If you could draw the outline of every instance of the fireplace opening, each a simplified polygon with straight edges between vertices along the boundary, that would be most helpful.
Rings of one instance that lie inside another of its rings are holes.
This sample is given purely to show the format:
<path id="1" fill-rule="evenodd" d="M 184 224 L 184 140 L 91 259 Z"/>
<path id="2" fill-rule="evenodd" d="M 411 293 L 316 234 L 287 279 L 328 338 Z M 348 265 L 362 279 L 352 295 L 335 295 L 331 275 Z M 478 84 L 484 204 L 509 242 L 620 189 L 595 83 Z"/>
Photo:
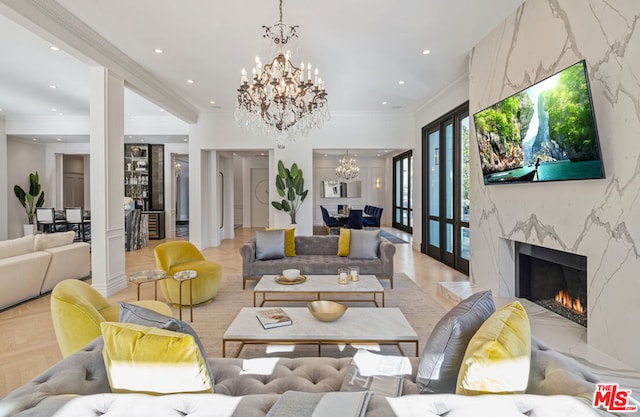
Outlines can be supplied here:
<path id="1" fill-rule="evenodd" d="M 587 258 L 584 256 L 528 244 L 516 241 L 516 269 L 515 296 L 526 298 L 550 310 L 587 328 Z"/>

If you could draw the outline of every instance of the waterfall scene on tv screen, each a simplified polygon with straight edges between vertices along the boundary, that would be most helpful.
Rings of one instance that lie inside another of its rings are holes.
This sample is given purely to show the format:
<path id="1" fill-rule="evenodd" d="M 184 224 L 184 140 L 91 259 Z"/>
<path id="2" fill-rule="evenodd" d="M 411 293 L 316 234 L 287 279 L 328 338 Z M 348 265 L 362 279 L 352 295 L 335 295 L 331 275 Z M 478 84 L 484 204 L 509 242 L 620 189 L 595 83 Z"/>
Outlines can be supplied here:
<path id="1" fill-rule="evenodd" d="M 585 62 L 581 61 L 548 78 L 475 114 L 474 121 L 485 184 L 502 183 L 551 181 L 604 178 L 599 142 L 591 98 Z"/>

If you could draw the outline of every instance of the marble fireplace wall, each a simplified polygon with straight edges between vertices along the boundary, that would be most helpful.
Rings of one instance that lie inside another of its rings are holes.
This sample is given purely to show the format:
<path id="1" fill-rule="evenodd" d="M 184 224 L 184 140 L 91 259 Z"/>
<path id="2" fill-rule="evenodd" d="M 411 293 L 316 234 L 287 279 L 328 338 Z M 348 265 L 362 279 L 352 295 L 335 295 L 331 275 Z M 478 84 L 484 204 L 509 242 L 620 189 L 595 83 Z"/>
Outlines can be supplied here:
<path id="1" fill-rule="evenodd" d="M 606 179 L 546 183 L 483 185 L 476 143 L 472 140 L 471 173 L 471 281 L 479 287 L 488 288 L 503 296 L 509 296 L 513 283 L 513 240 L 588 256 L 588 315 L 587 344 L 640 370 L 640 356 L 636 353 L 640 331 L 640 140 L 640 0 L 528 0 L 514 13 L 475 46 L 470 55 L 470 114 L 474 113 L 582 59 L 586 59 L 588 69 L 603 157 Z M 472 127 L 471 138 L 476 138 Z"/>

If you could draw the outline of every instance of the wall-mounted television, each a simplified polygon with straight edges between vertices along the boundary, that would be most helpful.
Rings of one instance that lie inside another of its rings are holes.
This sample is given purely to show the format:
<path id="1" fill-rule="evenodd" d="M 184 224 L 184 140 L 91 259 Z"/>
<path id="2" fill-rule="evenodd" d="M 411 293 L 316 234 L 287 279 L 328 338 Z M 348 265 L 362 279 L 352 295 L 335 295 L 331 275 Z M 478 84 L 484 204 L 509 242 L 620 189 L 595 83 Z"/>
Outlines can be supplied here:
<path id="1" fill-rule="evenodd" d="M 485 109 L 474 114 L 474 121 L 483 175 L 485 184 L 494 184 L 592 179 L 605 178 L 586 65 L 583 60 Z"/>

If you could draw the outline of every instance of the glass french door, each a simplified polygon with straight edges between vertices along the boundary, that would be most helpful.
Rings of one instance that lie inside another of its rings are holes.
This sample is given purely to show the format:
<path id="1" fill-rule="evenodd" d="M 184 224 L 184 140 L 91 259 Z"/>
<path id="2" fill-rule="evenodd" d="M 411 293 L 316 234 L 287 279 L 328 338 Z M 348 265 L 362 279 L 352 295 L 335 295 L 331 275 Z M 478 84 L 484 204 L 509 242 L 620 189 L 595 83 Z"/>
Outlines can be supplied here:
<path id="1" fill-rule="evenodd" d="M 423 128 L 423 193 L 424 199 L 422 252 L 468 275 L 469 261 L 469 125 L 468 102 L 445 116 Z"/>
<path id="2" fill-rule="evenodd" d="M 409 233 L 412 233 L 413 223 L 413 202 L 412 189 L 413 167 L 413 160 L 412 151 L 408 151 L 404 153 L 396 156 L 393 159 L 394 172 L 393 177 L 393 215 L 392 226 Z"/>

